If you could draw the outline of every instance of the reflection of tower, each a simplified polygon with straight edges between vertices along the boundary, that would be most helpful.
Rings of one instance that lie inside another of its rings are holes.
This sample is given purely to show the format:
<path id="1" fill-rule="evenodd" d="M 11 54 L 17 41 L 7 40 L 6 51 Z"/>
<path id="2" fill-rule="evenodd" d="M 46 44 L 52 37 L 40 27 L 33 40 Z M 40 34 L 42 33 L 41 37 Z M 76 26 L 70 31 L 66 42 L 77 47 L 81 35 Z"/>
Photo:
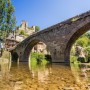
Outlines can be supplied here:
<path id="1" fill-rule="evenodd" d="M 27 22 L 23 20 L 21 23 L 21 27 L 23 30 L 27 30 Z"/>

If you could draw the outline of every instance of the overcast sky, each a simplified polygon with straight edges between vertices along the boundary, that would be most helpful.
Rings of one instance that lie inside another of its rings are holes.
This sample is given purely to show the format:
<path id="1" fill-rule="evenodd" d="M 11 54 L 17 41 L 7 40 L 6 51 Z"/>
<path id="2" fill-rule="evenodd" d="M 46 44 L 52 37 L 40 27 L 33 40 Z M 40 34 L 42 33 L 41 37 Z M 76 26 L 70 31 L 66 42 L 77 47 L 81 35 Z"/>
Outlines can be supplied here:
<path id="1" fill-rule="evenodd" d="M 87 11 L 90 10 L 90 0 L 12 0 L 12 2 L 15 8 L 15 13 L 17 20 L 17 25 L 20 25 L 22 20 L 26 20 L 28 22 L 29 26 L 36 25 L 41 27 L 41 29 L 43 29 L 55 24 L 65 20 L 72 17 L 76 15 Z"/>

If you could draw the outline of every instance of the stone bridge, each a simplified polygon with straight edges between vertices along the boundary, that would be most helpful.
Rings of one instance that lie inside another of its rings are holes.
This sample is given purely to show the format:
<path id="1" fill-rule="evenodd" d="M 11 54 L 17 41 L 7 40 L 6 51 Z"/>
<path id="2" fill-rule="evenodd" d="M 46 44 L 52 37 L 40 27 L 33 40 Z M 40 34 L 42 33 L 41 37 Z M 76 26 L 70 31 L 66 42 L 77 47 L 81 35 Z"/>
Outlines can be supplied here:
<path id="1" fill-rule="evenodd" d="M 20 61 L 27 61 L 29 60 L 29 56 L 34 45 L 36 45 L 39 41 L 44 42 L 47 46 L 51 54 L 52 62 L 69 62 L 70 58 L 70 52 L 71 48 L 74 43 L 79 37 L 90 29 L 90 11 L 87 12 L 80 15 L 78 15 L 63 22 L 57 24 L 45 29 L 33 34 L 33 35 L 30 36 L 17 45 L 14 49 L 10 51 L 12 56 L 12 58 L 13 60 L 19 58 Z"/>

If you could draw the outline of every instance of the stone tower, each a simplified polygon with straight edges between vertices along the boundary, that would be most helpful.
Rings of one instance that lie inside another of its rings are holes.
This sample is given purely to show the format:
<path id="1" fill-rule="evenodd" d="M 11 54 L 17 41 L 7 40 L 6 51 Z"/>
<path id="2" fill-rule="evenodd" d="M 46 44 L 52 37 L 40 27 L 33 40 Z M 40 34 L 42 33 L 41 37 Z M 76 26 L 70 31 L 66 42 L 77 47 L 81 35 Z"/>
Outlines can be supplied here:
<path id="1" fill-rule="evenodd" d="M 26 21 L 23 20 L 21 23 L 21 27 L 19 27 L 23 30 L 27 30 L 27 26 L 28 26 Z"/>

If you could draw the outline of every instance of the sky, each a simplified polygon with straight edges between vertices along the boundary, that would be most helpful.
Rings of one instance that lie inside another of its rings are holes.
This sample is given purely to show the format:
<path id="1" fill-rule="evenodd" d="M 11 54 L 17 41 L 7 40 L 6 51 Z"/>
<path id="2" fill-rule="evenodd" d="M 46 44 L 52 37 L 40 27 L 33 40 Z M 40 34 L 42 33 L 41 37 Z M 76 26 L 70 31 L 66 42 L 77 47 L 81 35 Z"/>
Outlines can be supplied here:
<path id="1" fill-rule="evenodd" d="M 20 25 L 22 20 L 26 20 L 27 21 L 29 26 L 34 26 L 32 25 L 39 26 L 41 29 L 42 30 L 53 25 L 65 20 L 74 16 L 78 15 L 87 11 L 90 10 L 90 0 L 11 0 L 15 8 L 15 14 L 17 22 L 17 26 L 19 26 Z"/>

